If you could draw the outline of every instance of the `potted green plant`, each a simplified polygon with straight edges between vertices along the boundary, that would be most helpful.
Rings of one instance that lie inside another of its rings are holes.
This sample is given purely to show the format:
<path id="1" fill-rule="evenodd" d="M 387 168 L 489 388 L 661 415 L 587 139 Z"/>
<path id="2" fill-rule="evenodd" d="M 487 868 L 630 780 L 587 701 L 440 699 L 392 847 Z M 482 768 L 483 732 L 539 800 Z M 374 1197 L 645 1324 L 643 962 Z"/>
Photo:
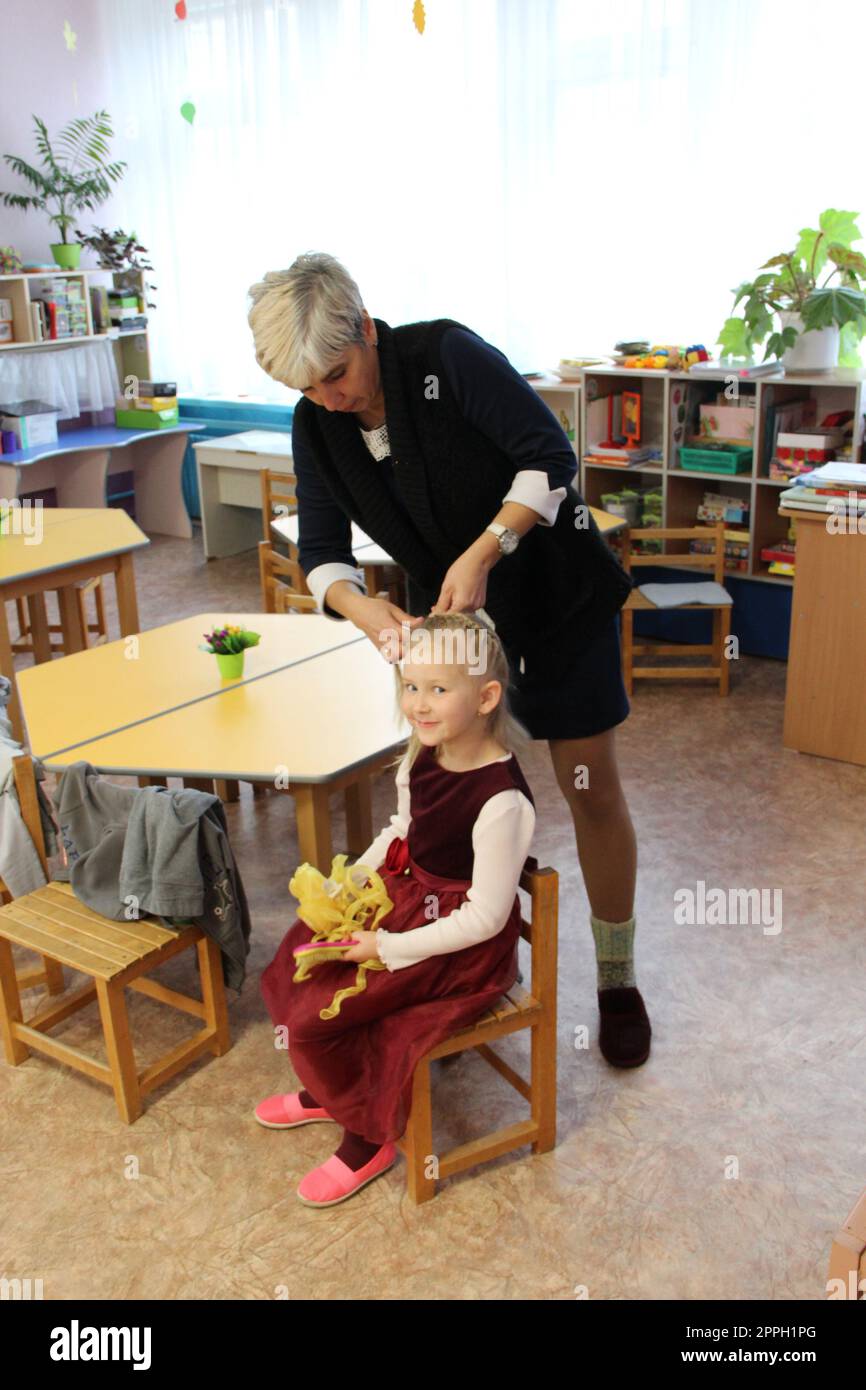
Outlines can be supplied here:
<path id="1" fill-rule="evenodd" d="M 90 117 L 74 119 L 61 131 L 53 147 L 44 121 L 34 115 L 37 147 L 42 159 L 42 170 L 15 156 L 3 155 L 6 162 L 37 191 L 32 194 L 0 193 L 5 207 L 55 209 L 48 218 L 59 228 L 61 240 L 50 247 L 57 265 L 73 270 L 79 266 L 81 244 L 67 240 L 67 231 L 76 220 L 75 214 L 85 208 L 94 209 L 111 195 L 111 184 L 121 178 L 127 166 L 125 161 L 106 162 L 113 132 L 109 115 L 104 109 Z"/>
<path id="2" fill-rule="evenodd" d="M 773 356 L 780 357 L 784 366 L 792 370 L 827 370 L 837 365 L 860 367 L 859 343 L 866 332 L 866 258 L 851 245 L 861 239 L 855 213 L 828 208 L 821 214 L 818 228 L 802 228 L 794 250 L 770 257 L 754 280 L 742 283 L 735 291 L 734 314 L 726 320 L 718 339 L 724 357 L 751 358 L 765 342 L 764 361 Z"/>
<path id="3" fill-rule="evenodd" d="M 226 626 L 204 635 L 206 644 L 200 644 L 200 649 L 216 656 L 219 670 L 223 679 L 239 678 L 243 673 L 245 649 L 259 644 L 261 634 L 233 625 Z"/>
<path id="4" fill-rule="evenodd" d="M 81 246 L 94 251 L 97 255 L 99 268 L 117 272 L 116 284 L 120 288 L 138 289 L 137 281 L 140 274 L 146 296 L 158 288 L 155 283 L 146 280 L 142 272 L 153 269 L 152 264 L 141 257 L 148 254 L 147 248 L 138 242 L 136 232 L 129 234 L 119 228 L 112 232 L 100 227 L 95 227 L 92 233 L 86 236 L 77 231 L 76 237 Z M 147 307 L 156 307 L 155 302 L 147 298 Z"/>

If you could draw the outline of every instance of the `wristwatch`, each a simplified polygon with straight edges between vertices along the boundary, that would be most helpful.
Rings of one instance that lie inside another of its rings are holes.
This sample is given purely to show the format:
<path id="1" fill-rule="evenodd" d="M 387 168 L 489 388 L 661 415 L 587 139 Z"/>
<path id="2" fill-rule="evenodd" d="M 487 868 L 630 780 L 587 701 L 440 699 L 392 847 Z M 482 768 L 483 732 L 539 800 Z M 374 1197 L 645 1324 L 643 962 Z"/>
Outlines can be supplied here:
<path id="1" fill-rule="evenodd" d="M 496 536 L 498 542 L 501 555 L 509 555 L 515 551 L 521 538 L 518 532 L 499 523 L 493 522 L 485 529 Z"/>

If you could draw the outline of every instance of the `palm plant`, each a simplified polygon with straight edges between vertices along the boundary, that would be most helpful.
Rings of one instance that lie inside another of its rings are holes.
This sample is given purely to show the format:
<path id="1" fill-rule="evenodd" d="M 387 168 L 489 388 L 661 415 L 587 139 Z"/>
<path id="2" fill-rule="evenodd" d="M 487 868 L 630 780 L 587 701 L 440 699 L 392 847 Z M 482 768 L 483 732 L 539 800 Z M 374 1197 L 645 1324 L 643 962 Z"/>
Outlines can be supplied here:
<path id="1" fill-rule="evenodd" d="M 81 209 L 93 209 L 107 200 L 111 193 L 111 184 L 121 178 L 127 166 L 125 161 L 108 162 L 109 144 L 113 131 L 109 114 L 102 109 L 90 117 L 74 119 L 59 133 L 53 146 L 44 122 L 34 115 L 36 145 L 42 160 L 42 169 L 36 168 L 20 157 L 4 155 L 6 162 L 37 191 L 31 194 L 0 192 L 4 205 L 23 209 L 36 208 L 43 210 L 54 208 L 48 219 L 58 227 L 62 244 L 68 244 L 67 232 Z"/>

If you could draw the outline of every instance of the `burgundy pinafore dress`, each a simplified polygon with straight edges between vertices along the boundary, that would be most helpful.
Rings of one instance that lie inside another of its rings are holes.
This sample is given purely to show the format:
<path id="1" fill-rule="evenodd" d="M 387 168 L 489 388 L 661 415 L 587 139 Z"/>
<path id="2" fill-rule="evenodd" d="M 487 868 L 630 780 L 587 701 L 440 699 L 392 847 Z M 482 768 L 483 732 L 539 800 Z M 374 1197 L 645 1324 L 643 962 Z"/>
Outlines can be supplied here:
<path id="1" fill-rule="evenodd" d="M 365 990 L 344 1000 L 338 1016 L 323 1020 L 318 1012 L 329 1005 L 336 991 L 353 982 L 356 966 L 348 962 L 318 965 L 307 980 L 294 984 L 295 960 L 292 949 L 311 940 L 312 929 L 297 918 L 261 978 L 262 993 L 273 1023 L 287 1027 L 290 1059 L 301 1084 L 338 1123 L 373 1143 L 400 1139 L 408 1121 L 414 1068 L 429 1049 L 479 1018 L 516 981 L 520 909 L 518 895 L 503 929 L 490 939 L 458 951 L 432 957 L 397 970 L 367 971 Z M 472 829 L 485 802 L 501 791 L 517 788 L 535 804 L 516 757 L 464 772 L 444 770 L 429 749 L 422 749 L 410 771 L 411 819 L 407 838 L 392 841 L 380 871 L 394 907 L 380 924 L 388 932 L 404 932 L 429 923 L 430 895 L 438 899 L 438 917 L 445 917 L 465 902 L 473 873 Z"/>

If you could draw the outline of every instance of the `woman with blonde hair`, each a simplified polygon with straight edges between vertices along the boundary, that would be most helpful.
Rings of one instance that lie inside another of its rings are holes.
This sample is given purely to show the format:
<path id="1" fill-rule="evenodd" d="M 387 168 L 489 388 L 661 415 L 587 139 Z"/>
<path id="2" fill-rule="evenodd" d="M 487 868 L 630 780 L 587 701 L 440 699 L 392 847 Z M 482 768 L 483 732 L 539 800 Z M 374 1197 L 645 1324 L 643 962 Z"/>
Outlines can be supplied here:
<path id="1" fill-rule="evenodd" d="M 297 478 L 300 564 L 322 613 L 351 621 L 380 648 L 394 630 L 415 628 L 422 614 L 483 610 L 490 617 L 509 661 L 511 708 L 534 739 L 547 739 L 556 778 L 572 817 L 596 949 L 601 1052 L 610 1063 L 624 1068 L 642 1064 L 650 1053 L 651 1026 L 634 974 L 636 839 L 616 766 L 615 729 L 630 712 L 620 670 L 619 613 L 632 583 L 602 538 L 573 482 L 576 464 L 571 444 L 545 404 L 502 354 L 461 323 L 445 318 L 394 327 L 368 314 L 354 279 L 333 255 L 308 253 L 251 287 L 250 320 L 258 362 L 273 378 L 302 393 L 293 416 L 293 469 Z M 408 614 L 382 597 L 368 595 L 351 551 L 352 520 L 385 549 L 408 575 Z"/>

